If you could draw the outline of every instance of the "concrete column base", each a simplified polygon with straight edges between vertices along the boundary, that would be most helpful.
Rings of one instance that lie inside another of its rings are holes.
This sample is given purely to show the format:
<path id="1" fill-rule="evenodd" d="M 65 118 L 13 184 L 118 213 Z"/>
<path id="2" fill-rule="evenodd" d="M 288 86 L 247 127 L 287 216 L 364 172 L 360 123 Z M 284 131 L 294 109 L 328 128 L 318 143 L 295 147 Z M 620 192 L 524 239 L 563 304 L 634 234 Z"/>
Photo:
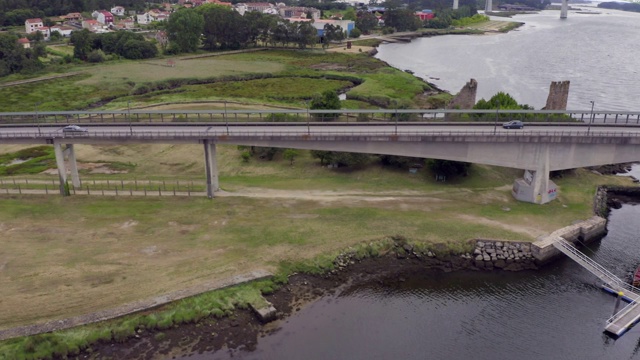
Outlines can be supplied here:
<path id="1" fill-rule="evenodd" d="M 205 160 L 205 167 L 207 183 L 207 194 L 208 198 L 214 198 L 214 192 L 219 189 L 218 172 L 217 167 L 216 148 L 215 144 L 210 140 L 204 140 Z"/>
<path id="2" fill-rule="evenodd" d="M 561 10 L 560 17 L 561 19 L 565 19 L 567 18 L 568 10 L 568 0 L 562 0 L 561 5 Z"/>

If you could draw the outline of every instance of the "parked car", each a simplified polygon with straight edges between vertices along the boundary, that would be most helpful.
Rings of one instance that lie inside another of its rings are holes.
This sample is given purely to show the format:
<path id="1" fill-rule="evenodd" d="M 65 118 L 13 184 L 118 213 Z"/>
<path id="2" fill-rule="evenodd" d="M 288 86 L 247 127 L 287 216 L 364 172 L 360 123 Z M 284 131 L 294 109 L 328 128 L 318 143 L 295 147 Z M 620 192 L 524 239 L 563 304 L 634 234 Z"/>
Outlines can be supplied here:
<path id="1" fill-rule="evenodd" d="M 502 127 L 505 129 L 522 129 L 524 126 L 523 122 L 518 120 L 514 120 L 512 121 L 506 122 L 502 124 Z"/>
<path id="2" fill-rule="evenodd" d="M 67 126 L 66 126 L 62 129 L 63 133 L 68 134 L 81 134 L 86 133 L 89 131 L 85 128 L 83 128 L 77 125 L 69 125 Z"/>

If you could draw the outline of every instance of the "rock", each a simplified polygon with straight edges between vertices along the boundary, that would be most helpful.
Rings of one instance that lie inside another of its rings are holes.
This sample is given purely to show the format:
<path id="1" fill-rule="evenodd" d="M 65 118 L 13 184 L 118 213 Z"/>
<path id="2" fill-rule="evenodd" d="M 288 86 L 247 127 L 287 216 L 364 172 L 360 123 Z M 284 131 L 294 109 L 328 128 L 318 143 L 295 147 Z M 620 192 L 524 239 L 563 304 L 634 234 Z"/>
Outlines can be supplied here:
<path id="1" fill-rule="evenodd" d="M 504 260 L 498 259 L 500 260 L 495 261 L 493 265 L 497 268 L 504 268 L 506 266 L 506 262 Z"/>
<path id="2" fill-rule="evenodd" d="M 483 248 L 485 245 L 485 243 L 481 241 L 479 241 L 478 240 L 477 245 L 479 248 Z"/>
<path id="3" fill-rule="evenodd" d="M 477 255 L 475 258 L 476 261 L 481 261 L 483 260 L 483 256 L 481 255 Z"/>
<path id="4" fill-rule="evenodd" d="M 492 254 L 496 252 L 493 248 L 485 248 L 485 252 L 488 254 Z"/>
<path id="5" fill-rule="evenodd" d="M 502 255 L 503 253 L 503 251 L 499 249 L 497 250 L 496 251 L 497 256 L 498 255 Z"/>
<path id="6" fill-rule="evenodd" d="M 481 253 L 480 249 L 476 248 L 474 251 L 474 255 L 480 255 Z"/>
<path id="7" fill-rule="evenodd" d="M 490 256 L 489 256 L 485 254 L 484 256 L 483 254 L 483 260 L 486 261 L 490 261 Z"/>
<path id="8" fill-rule="evenodd" d="M 413 247 L 413 246 L 409 244 L 404 244 L 403 246 L 404 250 L 410 253 L 411 251 L 412 253 Z"/>
<path id="9" fill-rule="evenodd" d="M 427 253 L 428 258 L 429 257 L 435 257 L 435 254 L 430 251 Z"/>
<path id="10" fill-rule="evenodd" d="M 252 303 L 250 306 L 261 322 L 265 323 L 270 322 L 276 319 L 276 310 L 274 306 L 269 302 L 265 300 L 266 304 L 260 308 L 256 308 Z"/>
<path id="11" fill-rule="evenodd" d="M 501 242 L 496 242 L 495 245 L 496 247 L 501 248 L 503 247 L 503 243 Z"/>

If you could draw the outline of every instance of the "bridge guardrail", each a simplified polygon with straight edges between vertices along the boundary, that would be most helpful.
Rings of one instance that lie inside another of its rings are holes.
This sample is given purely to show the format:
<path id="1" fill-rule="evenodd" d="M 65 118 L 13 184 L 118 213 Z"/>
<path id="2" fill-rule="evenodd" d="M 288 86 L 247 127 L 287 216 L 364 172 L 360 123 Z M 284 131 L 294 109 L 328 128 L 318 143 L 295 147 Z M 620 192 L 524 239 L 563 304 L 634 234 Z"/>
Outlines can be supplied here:
<path id="1" fill-rule="evenodd" d="M 396 130 L 392 129 L 384 131 L 328 131 L 313 129 L 313 131 L 305 129 L 297 131 L 236 131 L 227 131 L 219 128 L 214 131 L 138 131 L 99 131 L 73 135 L 65 134 L 59 132 L 43 131 L 39 133 L 34 130 L 33 132 L 0 132 L 0 138 L 15 139 L 62 138 L 72 139 L 93 138 L 183 138 L 238 137 L 258 137 L 262 136 L 295 137 L 313 136 L 350 137 L 370 137 L 383 136 L 387 137 L 410 136 L 495 136 L 516 138 L 533 136 L 568 137 L 640 137 L 640 132 L 606 131 L 528 131 L 509 130 L 491 131 L 416 131 Z"/>

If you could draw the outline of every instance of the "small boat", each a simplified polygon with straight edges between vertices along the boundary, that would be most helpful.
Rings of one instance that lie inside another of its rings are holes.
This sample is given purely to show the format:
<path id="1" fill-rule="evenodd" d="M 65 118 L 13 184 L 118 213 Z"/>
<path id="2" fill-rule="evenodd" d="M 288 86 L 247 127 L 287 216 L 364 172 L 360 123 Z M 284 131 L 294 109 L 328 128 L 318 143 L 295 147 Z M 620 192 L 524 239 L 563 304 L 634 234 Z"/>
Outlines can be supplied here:
<path id="1" fill-rule="evenodd" d="M 634 274 L 633 279 L 632 285 L 635 287 L 640 287 L 640 265 L 636 270 Z"/>

